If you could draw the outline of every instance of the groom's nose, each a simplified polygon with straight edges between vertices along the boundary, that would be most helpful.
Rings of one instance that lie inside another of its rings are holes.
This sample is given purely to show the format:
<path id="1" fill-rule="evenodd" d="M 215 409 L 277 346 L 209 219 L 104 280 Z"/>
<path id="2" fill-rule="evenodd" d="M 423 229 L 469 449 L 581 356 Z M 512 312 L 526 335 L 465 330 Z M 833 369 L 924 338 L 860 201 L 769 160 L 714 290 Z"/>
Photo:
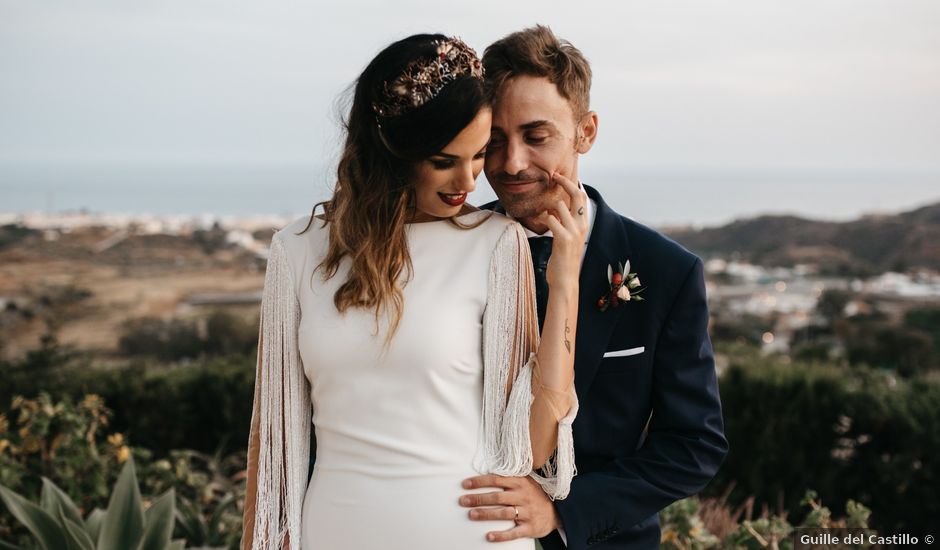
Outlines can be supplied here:
<path id="1" fill-rule="evenodd" d="M 526 149 L 523 145 L 515 140 L 508 140 L 505 149 L 505 159 L 503 171 L 511 175 L 517 174 L 528 168 L 528 161 Z"/>

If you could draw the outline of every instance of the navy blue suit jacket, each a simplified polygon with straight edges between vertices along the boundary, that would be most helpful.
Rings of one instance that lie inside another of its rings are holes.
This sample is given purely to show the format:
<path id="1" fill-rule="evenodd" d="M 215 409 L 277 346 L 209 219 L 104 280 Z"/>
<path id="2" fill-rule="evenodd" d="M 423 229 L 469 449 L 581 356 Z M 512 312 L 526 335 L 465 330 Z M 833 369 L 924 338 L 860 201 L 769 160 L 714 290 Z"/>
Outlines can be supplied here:
<path id="1" fill-rule="evenodd" d="M 613 212 L 595 189 L 585 186 L 588 194 L 598 206 L 580 277 L 580 298 L 576 339 L 575 384 L 581 408 L 573 425 L 577 471 L 568 498 L 554 503 L 564 525 L 569 549 L 657 549 L 660 541 L 659 511 L 673 502 L 697 493 L 712 479 L 727 452 L 713 353 L 707 332 L 708 318 L 702 260 L 662 234 Z M 644 301 L 629 301 L 601 312 L 596 301 L 609 290 L 607 267 L 629 259 L 642 284 Z M 557 531 L 540 540 L 545 550 L 561 550 L 565 547 Z M 604 358 L 605 353 L 642 347 L 644 352 L 626 356 Z M 497 202 L 481 207 L 503 211 Z"/>

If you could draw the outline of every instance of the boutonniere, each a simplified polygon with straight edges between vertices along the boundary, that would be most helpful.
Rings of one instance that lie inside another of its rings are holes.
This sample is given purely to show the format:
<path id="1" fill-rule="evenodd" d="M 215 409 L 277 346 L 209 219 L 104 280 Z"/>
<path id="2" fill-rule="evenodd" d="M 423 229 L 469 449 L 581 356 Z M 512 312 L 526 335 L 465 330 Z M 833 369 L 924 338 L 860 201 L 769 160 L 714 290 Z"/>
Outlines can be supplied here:
<path id="1" fill-rule="evenodd" d="M 601 311 L 605 311 L 610 306 L 617 308 L 620 302 L 637 301 L 644 300 L 639 294 L 644 288 L 640 287 L 640 280 L 636 273 L 630 271 L 630 262 L 628 259 L 625 266 L 619 262 L 616 271 L 612 265 L 608 265 L 608 273 L 609 289 L 598 301 L 597 305 Z"/>

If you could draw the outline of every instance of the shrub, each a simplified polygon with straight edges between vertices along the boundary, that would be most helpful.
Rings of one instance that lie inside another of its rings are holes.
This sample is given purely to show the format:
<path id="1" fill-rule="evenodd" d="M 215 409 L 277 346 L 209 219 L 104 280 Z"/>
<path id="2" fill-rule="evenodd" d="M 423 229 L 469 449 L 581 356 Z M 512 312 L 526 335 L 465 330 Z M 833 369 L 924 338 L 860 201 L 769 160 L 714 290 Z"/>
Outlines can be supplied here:
<path id="1" fill-rule="evenodd" d="M 201 357 L 251 354 L 257 345 L 258 339 L 258 322 L 250 323 L 235 315 L 222 311 L 215 311 L 200 322 L 175 318 L 167 320 L 150 317 L 144 317 L 132 320 L 127 323 L 119 339 L 119 351 L 126 356 L 144 356 L 156 358 L 163 361 L 177 361 L 183 359 L 193 359 Z"/>
<path id="2" fill-rule="evenodd" d="M 793 548 L 792 534 L 795 528 L 847 528 L 867 529 L 870 512 L 867 508 L 851 500 L 846 503 L 847 517 L 840 519 L 832 519 L 830 510 L 824 506 L 815 491 L 807 490 L 800 504 L 804 510 L 808 509 L 800 522 L 792 525 L 785 510 L 771 515 L 766 508 L 757 519 L 752 516 L 752 500 L 746 503 L 747 516 L 741 520 L 742 508 L 733 511 L 725 501 L 726 495 L 719 499 L 701 499 L 693 497 L 678 501 L 665 508 L 660 514 L 662 534 L 660 547 L 669 550 L 703 550 L 713 548 L 746 549 L 762 550 L 766 548 Z"/>
<path id="3" fill-rule="evenodd" d="M 246 354 L 194 361 L 188 364 L 149 364 L 141 361 L 106 369 L 81 364 L 60 366 L 50 371 L 48 376 L 31 376 L 27 369 L 18 367 L 10 371 L 0 368 L 0 402 L 9 403 L 14 393 L 33 398 L 44 391 L 58 399 L 69 398 L 74 402 L 89 392 L 101 396 L 113 412 L 110 426 L 130 437 L 138 445 L 150 449 L 160 456 L 166 456 L 170 450 L 186 448 L 211 453 L 219 449 L 241 449 L 247 443 L 253 397 L 255 358 Z"/>
<path id="4" fill-rule="evenodd" d="M 936 376 L 902 380 L 886 372 L 859 367 L 845 368 L 824 364 L 792 362 L 737 351 L 720 382 L 725 431 L 731 451 L 711 486 L 712 490 L 736 483 L 730 501 L 740 503 L 753 494 L 758 505 L 783 503 L 778 507 L 796 514 L 800 504 L 800 495 L 793 492 L 793 488 L 814 487 L 829 500 L 842 503 L 851 498 L 871 508 L 881 531 L 895 531 L 900 528 L 925 529 L 940 512 L 940 503 L 931 492 L 940 473 L 940 380 Z"/>
<path id="5" fill-rule="evenodd" d="M 151 356 L 166 361 L 171 361 L 187 358 L 197 358 L 203 353 L 204 341 L 199 337 L 194 323 L 178 319 L 164 320 L 151 317 L 143 317 L 128 322 L 119 340 L 119 349 L 123 354 L 131 356 Z"/>
<path id="6" fill-rule="evenodd" d="M 245 492 L 244 473 L 246 465 L 245 451 L 241 451 L 224 457 L 219 453 L 212 455 L 189 450 L 171 450 L 166 458 L 155 459 L 152 451 L 140 447 L 130 448 L 128 439 L 121 433 L 104 433 L 112 415 L 99 396 L 88 395 L 76 406 L 68 399 L 54 403 L 46 393 L 30 401 L 19 397 L 13 401 L 13 423 L 0 414 L 0 483 L 12 491 L 26 495 L 46 495 L 40 499 L 45 503 L 48 499 L 49 484 L 55 484 L 56 490 L 75 499 L 76 509 L 86 511 L 105 505 L 108 486 L 118 477 L 118 468 L 132 458 L 139 467 L 141 486 L 145 495 L 164 494 L 172 490 L 176 496 L 177 531 L 192 545 L 203 547 L 237 548 L 241 529 L 241 513 Z M 25 528 L 15 526 L 10 515 L 0 506 L 0 538 L 24 544 L 30 535 Z"/>
<path id="7" fill-rule="evenodd" d="M 40 506 L 32 503 L 7 487 L 0 485 L 0 498 L 11 512 L 29 531 L 44 550 L 55 550 L 69 548 L 84 550 L 100 549 L 171 550 L 184 548 L 184 541 L 170 541 L 174 527 L 175 497 L 172 488 L 156 499 L 145 512 L 138 487 L 133 458 L 125 462 L 112 494 L 106 511 L 96 508 L 83 520 L 79 509 L 66 493 L 44 477 Z"/>

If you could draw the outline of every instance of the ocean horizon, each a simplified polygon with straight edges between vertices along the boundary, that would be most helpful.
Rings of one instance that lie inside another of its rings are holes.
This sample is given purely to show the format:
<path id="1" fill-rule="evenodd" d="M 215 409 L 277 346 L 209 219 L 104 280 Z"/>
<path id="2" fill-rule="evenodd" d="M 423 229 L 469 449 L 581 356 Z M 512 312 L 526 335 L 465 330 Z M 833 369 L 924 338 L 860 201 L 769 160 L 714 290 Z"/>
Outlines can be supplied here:
<path id="1" fill-rule="evenodd" d="M 324 165 L 275 163 L 269 164 L 74 163 L 0 163 L 0 213 L 59 213 L 81 211 L 92 213 L 138 215 L 181 215 L 233 217 L 260 215 L 300 216 L 309 213 L 315 203 L 329 198 L 333 169 Z M 870 214 L 893 214 L 940 201 L 940 173 L 920 172 L 894 172 L 868 173 L 796 171 L 738 171 L 714 169 L 657 169 L 628 167 L 592 166 L 585 162 L 580 169 L 582 181 L 598 189 L 612 208 L 650 226 L 712 226 L 766 214 L 786 214 L 821 220 L 844 221 Z M 482 173 L 469 202 L 480 205 L 496 198 Z"/>

